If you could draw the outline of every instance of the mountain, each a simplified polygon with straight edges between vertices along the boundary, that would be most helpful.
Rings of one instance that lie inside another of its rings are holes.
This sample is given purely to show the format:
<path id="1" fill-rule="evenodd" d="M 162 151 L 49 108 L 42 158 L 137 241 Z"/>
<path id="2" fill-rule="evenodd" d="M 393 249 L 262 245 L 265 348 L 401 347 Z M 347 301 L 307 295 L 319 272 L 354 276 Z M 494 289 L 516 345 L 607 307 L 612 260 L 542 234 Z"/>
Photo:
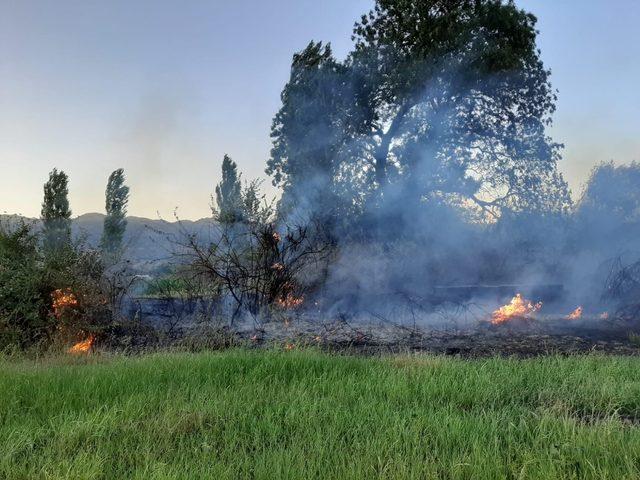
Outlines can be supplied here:
<path id="1" fill-rule="evenodd" d="M 210 218 L 201 219 L 196 221 L 184 220 L 171 222 L 160 219 L 153 219 L 131 216 L 127 220 L 127 227 L 124 238 L 125 256 L 140 273 L 150 273 L 164 268 L 171 262 L 173 254 L 179 247 L 179 242 L 189 235 L 195 235 L 199 241 L 205 242 L 213 237 L 214 233 L 215 222 Z M 73 238 L 93 248 L 99 245 L 103 229 L 104 214 L 96 213 L 87 213 L 72 219 L 72 232 Z M 15 215 L 0 215 L 0 223 L 11 224 L 21 220 L 34 224 L 36 231 L 42 227 L 40 219 L 26 218 Z"/>

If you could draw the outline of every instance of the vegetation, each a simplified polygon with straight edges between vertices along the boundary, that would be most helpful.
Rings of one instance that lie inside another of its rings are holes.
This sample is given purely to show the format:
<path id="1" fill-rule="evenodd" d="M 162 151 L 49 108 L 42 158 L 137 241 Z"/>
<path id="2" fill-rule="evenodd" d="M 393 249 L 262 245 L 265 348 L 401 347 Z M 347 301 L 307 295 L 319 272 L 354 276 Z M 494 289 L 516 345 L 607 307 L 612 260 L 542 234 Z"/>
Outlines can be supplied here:
<path id="1" fill-rule="evenodd" d="M 217 478 L 318 478 L 569 479 L 634 479 L 640 476 L 640 385 L 638 358 L 550 357 L 528 360 L 497 359 L 466 361 L 440 357 L 363 358 L 332 356 L 307 351 L 261 352 L 234 350 L 216 354 L 158 354 L 135 358 L 94 356 L 80 360 L 3 361 L 0 370 L 0 478 Z"/>
<path id="2" fill-rule="evenodd" d="M 44 186 L 44 198 L 41 213 L 41 218 L 43 222 L 43 239 L 45 248 L 52 254 L 68 247 L 71 243 L 71 212 L 68 199 L 68 177 L 65 172 L 58 170 L 54 168 Z"/>
<path id="3" fill-rule="evenodd" d="M 222 180 L 215 188 L 215 203 L 212 208 L 214 216 L 219 223 L 228 224 L 232 224 L 242 219 L 242 214 L 243 206 L 241 184 L 240 176 L 237 170 L 237 165 L 228 155 L 224 155 L 222 166 Z"/>
<path id="4" fill-rule="evenodd" d="M 101 245 L 105 253 L 115 258 L 121 251 L 123 238 L 127 224 L 126 216 L 129 197 L 129 187 L 124 184 L 125 178 L 123 169 L 116 169 L 109 177 L 105 194 L 105 203 L 106 215 L 104 221 L 104 226 Z"/>
<path id="5" fill-rule="evenodd" d="M 272 205 L 265 201 L 265 197 L 260 191 L 261 182 L 257 180 L 246 182 L 243 188 L 241 178 L 242 174 L 238 172 L 237 165 L 229 156 L 225 154 L 221 169 L 222 179 L 215 189 L 215 196 L 212 205 L 213 218 L 224 227 L 230 227 L 238 223 L 247 223 L 251 224 L 266 223 L 272 220 L 273 210 Z"/>
<path id="6" fill-rule="evenodd" d="M 49 320 L 48 313 L 51 302 L 50 295 L 54 289 L 47 282 L 40 253 L 38 249 L 38 239 L 27 224 L 20 224 L 14 230 L 0 224 L 0 350 L 12 346 L 23 348 L 37 343 L 43 339 L 49 330 Z"/>
<path id="7" fill-rule="evenodd" d="M 432 0 L 418 2 L 377 0 L 374 9 L 354 25 L 354 48 L 343 63 L 333 57 L 330 47 L 314 42 L 294 56 L 290 79 L 282 92 L 282 106 L 272 124 L 273 149 L 267 168 L 275 184 L 284 188 L 284 205 L 306 203 L 314 215 L 326 216 L 327 207 L 337 215 L 350 215 L 350 226 L 361 221 L 360 215 L 385 216 L 388 209 L 398 209 L 389 216 L 398 217 L 408 210 L 423 208 L 425 202 L 441 202 L 475 210 L 484 217 L 498 219 L 503 212 L 564 212 L 570 204 L 567 187 L 556 169 L 560 147 L 547 136 L 544 129 L 550 124 L 556 98 L 536 45 L 535 17 L 509 2 L 490 0 L 440 2 Z M 375 229 L 364 229 L 368 235 L 376 234 Z"/>
<path id="8" fill-rule="evenodd" d="M 29 224 L 20 221 L 17 225 L 0 224 L 0 351 L 15 349 L 47 349 L 57 342 L 68 343 L 87 337 L 102 334 L 118 316 L 118 311 L 122 298 L 135 277 L 125 269 L 119 268 L 106 269 L 101 250 L 91 249 L 80 243 L 57 244 L 55 251 L 42 246 L 39 233 Z"/>

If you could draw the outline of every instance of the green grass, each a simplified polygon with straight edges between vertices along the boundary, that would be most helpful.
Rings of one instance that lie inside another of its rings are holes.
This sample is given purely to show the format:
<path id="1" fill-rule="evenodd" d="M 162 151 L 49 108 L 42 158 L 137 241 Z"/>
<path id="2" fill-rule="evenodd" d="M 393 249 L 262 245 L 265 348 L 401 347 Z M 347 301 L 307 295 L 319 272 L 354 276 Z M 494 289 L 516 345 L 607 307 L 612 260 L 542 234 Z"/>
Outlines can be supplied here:
<path id="1" fill-rule="evenodd" d="M 0 479 L 70 478 L 131 479 L 179 478 L 184 479 L 291 478 L 345 479 L 352 478 L 534 479 L 549 478 L 637 479 L 640 471 L 640 359 L 596 356 L 523 360 L 490 359 L 469 361 L 437 357 L 358 358 L 326 355 L 315 352 L 256 352 L 234 350 L 221 353 L 185 354 L 156 354 L 140 357 L 95 357 L 84 360 L 58 359 L 38 362 L 0 361 Z"/>

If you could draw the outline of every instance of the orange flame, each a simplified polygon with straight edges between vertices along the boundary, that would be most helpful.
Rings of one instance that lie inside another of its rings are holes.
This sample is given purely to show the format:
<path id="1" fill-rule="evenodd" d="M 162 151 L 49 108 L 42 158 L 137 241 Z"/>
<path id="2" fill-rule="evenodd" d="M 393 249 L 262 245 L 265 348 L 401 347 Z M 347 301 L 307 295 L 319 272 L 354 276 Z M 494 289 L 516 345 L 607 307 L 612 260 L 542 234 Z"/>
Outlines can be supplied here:
<path id="1" fill-rule="evenodd" d="M 52 307 L 56 318 L 60 318 L 65 310 L 67 308 L 78 307 L 78 302 L 77 298 L 71 290 L 68 288 L 66 289 L 58 289 L 51 293 L 52 301 Z"/>
<path id="2" fill-rule="evenodd" d="M 304 301 L 304 297 L 297 297 L 290 293 L 288 293 L 283 297 L 278 299 L 277 302 L 279 306 L 285 309 L 292 309 L 297 307 L 301 305 Z"/>
<path id="3" fill-rule="evenodd" d="M 568 315 L 567 316 L 566 318 L 570 320 L 580 319 L 583 313 L 583 308 L 582 306 L 578 306 L 575 310 Z"/>
<path id="4" fill-rule="evenodd" d="M 519 292 L 515 297 L 513 297 L 509 304 L 503 306 L 493 312 L 491 323 L 495 325 L 501 324 L 513 319 L 514 318 L 525 318 L 531 316 L 542 308 L 542 301 L 534 304 L 531 301 L 524 299 Z"/>
<path id="5" fill-rule="evenodd" d="M 95 335 L 89 335 L 86 339 L 75 344 L 68 349 L 68 353 L 73 354 L 86 354 L 90 352 L 92 348 L 95 341 Z"/>

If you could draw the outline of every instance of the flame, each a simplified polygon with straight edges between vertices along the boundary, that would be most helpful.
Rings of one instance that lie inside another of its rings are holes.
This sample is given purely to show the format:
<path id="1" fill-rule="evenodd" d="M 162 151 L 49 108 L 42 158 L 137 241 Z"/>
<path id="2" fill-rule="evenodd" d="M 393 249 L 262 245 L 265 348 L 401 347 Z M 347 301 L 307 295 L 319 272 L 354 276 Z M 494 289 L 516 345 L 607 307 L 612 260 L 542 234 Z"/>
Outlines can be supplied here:
<path id="1" fill-rule="evenodd" d="M 284 347 L 285 351 L 290 351 L 294 349 L 295 347 L 296 346 L 292 343 L 286 343 Z"/>
<path id="2" fill-rule="evenodd" d="M 524 299 L 519 292 L 515 297 L 513 297 L 509 304 L 503 306 L 493 312 L 491 323 L 496 325 L 501 324 L 515 318 L 529 317 L 542 308 L 542 301 L 535 304 L 531 303 L 531 301 Z"/>
<path id="3" fill-rule="evenodd" d="M 95 335 L 89 335 L 86 339 L 75 344 L 68 349 L 68 353 L 73 354 L 85 354 L 90 352 L 92 348 L 95 341 Z"/>
<path id="4" fill-rule="evenodd" d="M 277 302 L 279 306 L 285 309 L 292 309 L 297 307 L 301 305 L 304 301 L 304 297 L 297 297 L 290 293 L 288 293 L 283 297 L 278 299 Z"/>
<path id="5" fill-rule="evenodd" d="M 573 320 L 581 318 L 581 317 L 583 313 L 583 308 L 582 306 L 578 306 L 575 310 L 566 316 L 567 319 Z"/>
<path id="6" fill-rule="evenodd" d="M 290 282 L 285 282 L 282 287 L 282 290 L 279 296 L 276 300 L 276 302 L 281 308 L 286 309 L 292 309 L 297 307 L 301 305 L 304 301 L 304 296 L 297 296 L 293 293 L 294 285 Z"/>
<path id="7" fill-rule="evenodd" d="M 64 289 L 58 289 L 51 293 L 52 301 L 52 307 L 56 318 L 60 318 L 66 309 L 78 306 L 78 302 L 77 298 L 72 291 L 68 288 Z"/>

